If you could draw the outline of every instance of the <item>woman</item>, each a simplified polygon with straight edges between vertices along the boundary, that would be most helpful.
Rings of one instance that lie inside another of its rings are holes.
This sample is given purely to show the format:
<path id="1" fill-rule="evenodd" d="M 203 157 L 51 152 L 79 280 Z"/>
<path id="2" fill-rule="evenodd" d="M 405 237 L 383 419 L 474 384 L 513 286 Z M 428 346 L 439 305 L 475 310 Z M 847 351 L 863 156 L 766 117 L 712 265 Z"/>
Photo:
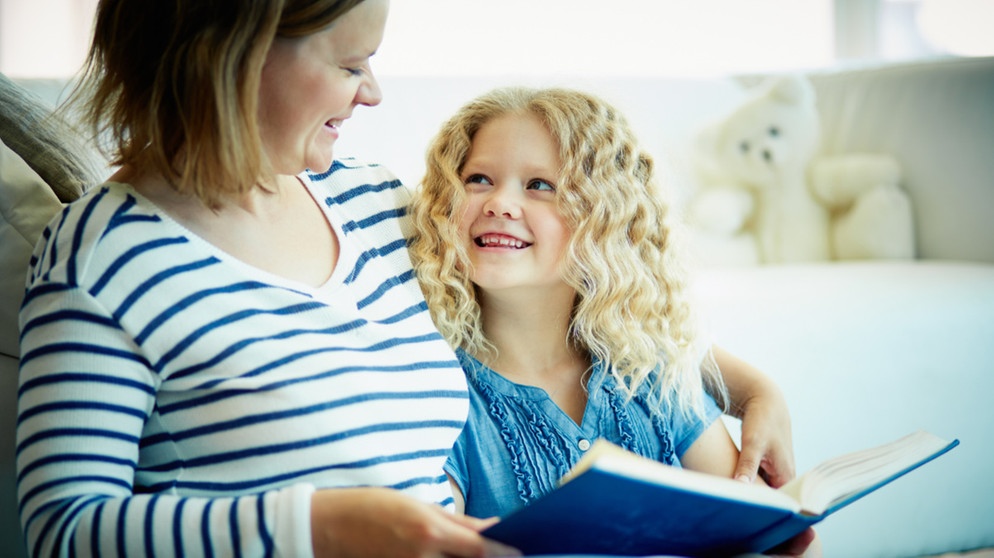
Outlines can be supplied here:
<path id="1" fill-rule="evenodd" d="M 259 0 L 255 2 L 103 0 L 99 5 L 84 84 L 87 119 L 104 138 L 120 171 L 55 217 L 36 249 L 21 315 L 22 330 L 17 459 L 20 518 L 31 553 L 146 555 L 166 553 L 237 555 L 483 555 L 487 544 L 477 532 L 490 523 L 449 513 L 455 506 L 441 467 L 467 416 L 467 388 L 457 359 L 432 324 L 405 250 L 407 191 L 382 167 L 332 159 L 333 144 L 355 107 L 377 105 L 381 94 L 368 64 L 382 37 L 388 1 Z M 754 423 L 764 435 L 785 406 L 759 404 Z M 745 386 L 769 385 L 743 376 Z M 790 438 L 761 436 L 764 443 Z"/>
<path id="2" fill-rule="evenodd" d="M 332 145 L 356 105 L 377 105 L 381 95 L 367 62 L 381 40 L 388 2 L 147 2 L 129 0 L 101 2 L 89 61 L 90 119 L 112 134 L 111 152 L 122 169 L 55 220 L 38 250 L 24 309 L 18 458 L 22 523 L 33 554 L 69 551 L 148 555 L 154 552 L 305 555 L 393 554 L 395 550 L 481 555 L 480 522 L 443 511 L 453 502 L 441 466 L 466 417 L 466 389 L 458 363 L 431 323 L 410 270 L 399 219 L 406 191 L 381 168 L 349 163 L 332 166 Z"/>

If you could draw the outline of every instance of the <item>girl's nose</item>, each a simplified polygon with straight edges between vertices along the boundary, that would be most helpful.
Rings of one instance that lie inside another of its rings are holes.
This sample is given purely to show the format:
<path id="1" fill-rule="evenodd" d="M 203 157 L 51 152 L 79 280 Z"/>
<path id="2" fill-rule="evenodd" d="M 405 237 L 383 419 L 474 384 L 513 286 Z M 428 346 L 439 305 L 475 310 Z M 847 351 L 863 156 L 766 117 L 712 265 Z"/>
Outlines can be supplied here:
<path id="1" fill-rule="evenodd" d="M 509 219 L 518 219 L 521 215 L 521 206 L 515 195 L 513 188 L 504 188 L 498 187 L 493 189 L 490 196 L 488 196 L 483 208 L 486 216 Z"/>

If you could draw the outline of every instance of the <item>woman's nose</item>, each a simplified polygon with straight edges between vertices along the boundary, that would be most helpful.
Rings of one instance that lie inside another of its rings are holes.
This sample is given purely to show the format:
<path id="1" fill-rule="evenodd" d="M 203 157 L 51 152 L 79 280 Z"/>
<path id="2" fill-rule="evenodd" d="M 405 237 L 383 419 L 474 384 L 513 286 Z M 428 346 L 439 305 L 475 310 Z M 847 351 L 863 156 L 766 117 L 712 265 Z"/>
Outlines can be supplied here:
<path id="1" fill-rule="evenodd" d="M 382 92 L 374 74 L 369 70 L 366 74 L 364 81 L 360 86 L 356 96 L 356 103 L 366 106 L 377 106 L 382 100 Z"/>

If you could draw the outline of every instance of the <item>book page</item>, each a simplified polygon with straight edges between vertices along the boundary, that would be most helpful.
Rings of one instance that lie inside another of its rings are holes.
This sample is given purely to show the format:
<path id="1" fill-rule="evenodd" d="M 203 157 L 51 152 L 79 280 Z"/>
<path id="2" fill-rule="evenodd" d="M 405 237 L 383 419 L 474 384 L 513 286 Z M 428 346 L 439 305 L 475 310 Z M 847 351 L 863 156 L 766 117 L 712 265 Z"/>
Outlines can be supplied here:
<path id="1" fill-rule="evenodd" d="M 599 439 L 562 482 L 566 482 L 588 468 L 594 468 L 617 475 L 636 479 L 644 482 L 669 486 L 722 498 L 747 502 L 757 505 L 798 512 L 800 508 L 798 502 L 788 495 L 781 492 L 762 485 L 750 484 L 731 479 L 675 467 L 639 456 Z"/>
<path id="2" fill-rule="evenodd" d="M 802 504 L 802 509 L 807 513 L 819 515 L 836 503 L 861 491 L 871 488 L 931 456 L 949 445 L 948 441 L 923 431 L 919 431 L 887 444 L 847 454 L 825 461 L 781 488 L 780 491 L 787 493 Z"/>

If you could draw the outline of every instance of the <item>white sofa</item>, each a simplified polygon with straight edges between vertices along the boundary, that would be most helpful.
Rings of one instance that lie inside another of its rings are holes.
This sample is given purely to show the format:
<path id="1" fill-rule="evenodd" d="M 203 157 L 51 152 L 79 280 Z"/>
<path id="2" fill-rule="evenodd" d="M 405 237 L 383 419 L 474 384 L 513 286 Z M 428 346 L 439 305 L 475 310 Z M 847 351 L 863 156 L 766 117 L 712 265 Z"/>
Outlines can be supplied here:
<path id="1" fill-rule="evenodd" d="M 819 527 L 826 557 L 889 557 L 920 556 L 994 547 L 994 409 L 990 403 L 994 383 L 994 59 L 951 59 L 812 72 L 823 120 L 823 150 L 827 155 L 865 151 L 893 154 L 901 164 L 914 209 L 918 259 L 910 262 L 873 261 L 701 269 L 696 285 L 717 342 L 766 371 L 780 383 L 791 406 L 798 471 L 837 454 L 881 443 L 920 428 L 961 441 L 960 448 L 827 519 Z M 397 77 L 381 80 L 386 100 L 376 109 L 359 108 L 343 130 L 337 154 L 355 154 L 384 162 L 412 185 L 421 172 L 424 147 L 443 119 L 465 100 L 491 87 L 510 83 L 561 84 L 590 89 L 611 99 L 628 115 L 646 144 L 679 176 L 688 141 L 698 125 L 740 100 L 742 88 L 734 79 L 581 79 Z M 22 553 L 17 527 L 13 461 L 17 358 L 16 310 L 21 295 L 20 280 L 31 243 L 45 220 L 59 206 L 59 200 L 6 149 L 0 158 L 0 380 L 0 518 L 0 556 Z M 59 92 L 50 82 L 27 82 L 50 100 Z"/>

